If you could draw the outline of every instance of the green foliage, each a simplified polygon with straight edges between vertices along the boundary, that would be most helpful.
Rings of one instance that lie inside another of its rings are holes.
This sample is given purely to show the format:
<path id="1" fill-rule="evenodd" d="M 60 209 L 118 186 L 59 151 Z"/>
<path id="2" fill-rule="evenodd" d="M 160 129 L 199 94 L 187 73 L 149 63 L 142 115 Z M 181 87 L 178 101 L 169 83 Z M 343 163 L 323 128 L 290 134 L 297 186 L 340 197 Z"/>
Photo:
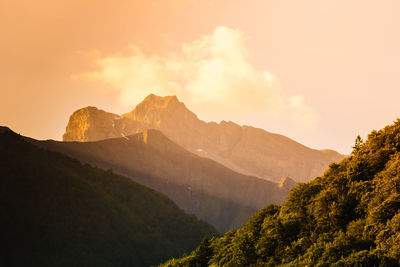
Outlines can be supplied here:
<path id="1" fill-rule="evenodd" d="M 365 142 L 358 136 L 351 155 L 338 164 L 332 164 L 322 177 L 318 177 L 309 183 L 299 185 L 293 189 L 286 202 L 280 206 L 269 205 L 255 215 L 240 229 L 226 233 L 225 236 L 212 240 L 213 254 L 208 264 L 218 266 L 400 266 L 400 119 L 393 124 L 379 131 L 373 131 Z M 191 266 L 182 261 L 180 266 Z M 171 261 L 168 266 L 177 266 Z"/>
<path id="2" fill-rule="evenodd" d="M 127 178 L 114 174 L 111 170 L 106 171 L 86 165 L 82 165 L 77 161 L 57 153 L 46 151 L 24 141 L 23 138 L 11 132 L 0 133 L 0 222 L 1 236 L 0 265 L 9 266 L 150 266 L 181 255 L 194 249 L 204 236 L 214 235 L 215 231 L 213 227 L 199 220 L 193 215 L 187 215 L 169 199 L 160 193 L 138 184 Z"/>

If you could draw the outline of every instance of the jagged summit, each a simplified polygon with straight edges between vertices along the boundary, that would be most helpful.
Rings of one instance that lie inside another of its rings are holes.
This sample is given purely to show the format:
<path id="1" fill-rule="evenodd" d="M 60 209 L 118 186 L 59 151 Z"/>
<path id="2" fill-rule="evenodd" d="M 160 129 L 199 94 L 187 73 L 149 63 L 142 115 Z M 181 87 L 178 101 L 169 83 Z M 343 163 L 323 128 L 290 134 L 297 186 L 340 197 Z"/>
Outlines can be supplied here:
<path id="1" fill-rule="evenodd" d="M 249 126 L 242 126 L 230 121 L 223 121 L 219 123 L 202 121 L 175 96 L 159 96 L 150 94 L 130 112 L 120 116 L 90 107 L 76 111 L 71 117 L 63 138 L 64 141 L 94 141 L 111 138 L 122 137 L 141 132 L 146 129 L 158 129 L 171 140 L 188 150 L 203 157 L 208 157 L 238 172 L 274 181 L 279 183 L 281 177 L 291 177 L 298 182 L 304 182 L 322 174 L 331 162 L 341 160 L 344 156 L 334 151 L 320 151 L 311 149 L 284 136 L 267 132 L 267 131 Z"/>
<path id="2" fill-rule="evenodd" d="M 197 116 L 187 108 L 183 102 L 180 102 L 176 96 L 167 96 L 163 97 L 152 94 L 150 94 L 130 112 L 122 115 L 124 117 L 143 122 L 153 124 L 160 126 L 160 123 L 167 121 L 171 121 L 179 119 L 192 120 L 198 120 Z"/>
<path id="3" fill-rule="evenodd" d="M 168 96 L 163 96 L 165 97 L 154 95 L 156 94 L 150 94 L 141 102 L 137 105 L 133 111 L 139 109 L 147 108 L 156 109 L 161 109 L 172 108 L 180 106 L 184 106 L 184 103 L 179 101 L 176 95 Z M 128 114 L 132 112 L 127 113 Z"/>
<path id="4" fill-rule="evenodd" d="M 166 96 L 162 97 L 151 93 L 143 100 L 143 102 L 148 101 L 168 102 L 172 101 L 175 102 L 179 102 L 179 101 L 176 95 Z"/>

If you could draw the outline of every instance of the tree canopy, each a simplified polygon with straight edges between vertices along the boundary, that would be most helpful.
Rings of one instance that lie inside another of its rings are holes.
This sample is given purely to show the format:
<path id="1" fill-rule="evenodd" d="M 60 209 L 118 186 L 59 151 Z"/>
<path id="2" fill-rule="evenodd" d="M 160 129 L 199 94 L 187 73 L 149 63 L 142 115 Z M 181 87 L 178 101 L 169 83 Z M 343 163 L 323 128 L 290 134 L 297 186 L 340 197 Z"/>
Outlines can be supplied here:
<path id="1" fill-rule="evenodd" d="M 396 266 L 400 264 L 400 119 L 394 124 L 370 133 L 366 141 L 357 138 L 353 153 L 338 164 L 331 164 L 322 176 L 294 188 L 284 204 L 267 206 L 255 214 L 240 229 L 231 231 L 219 238 L 211 240 L 209 247 L 213 254 L 207 258 L 207 264 L 213 266 Z M 199 249 L 204 245 L 204 241 L 197 249 L 187 256 L 167 262 L 161 266 L 199 266 Z"/>

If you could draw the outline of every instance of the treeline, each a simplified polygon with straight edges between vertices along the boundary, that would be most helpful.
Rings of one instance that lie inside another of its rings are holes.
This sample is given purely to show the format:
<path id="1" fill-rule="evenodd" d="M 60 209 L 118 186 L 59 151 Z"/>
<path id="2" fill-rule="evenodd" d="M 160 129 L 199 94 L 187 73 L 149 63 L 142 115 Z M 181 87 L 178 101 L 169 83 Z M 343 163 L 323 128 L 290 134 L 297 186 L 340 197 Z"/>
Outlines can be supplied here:
<path id="1" fill-rule="evenodd" d="M 283 206 L 269 205 L 254 215 L 241 229 L 230 231 L 222 237 L 210 240 L 206 239 L 190 254 L 178 259 L 173 259 L 161 266 L 333 266 L 400 266 L 400 119 L 393 124 L 379 131 L 372 131 L 365 142 L 358 137 L 351 155 L 338 164 L 332 164 L 322 177 L 318 177 L 309 183 L 301 184 L 294 189 Z"/>

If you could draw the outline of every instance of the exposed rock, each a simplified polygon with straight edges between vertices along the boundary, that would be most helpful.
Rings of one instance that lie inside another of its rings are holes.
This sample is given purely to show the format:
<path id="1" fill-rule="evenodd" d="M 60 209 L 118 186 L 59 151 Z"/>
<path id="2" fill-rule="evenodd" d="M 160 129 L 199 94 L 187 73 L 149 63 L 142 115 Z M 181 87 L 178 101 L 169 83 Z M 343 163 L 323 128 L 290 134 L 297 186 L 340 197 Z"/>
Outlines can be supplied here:
<path id="1" fill-rule="evenodd" d="M 63 139 L 65 141 L 78 141 L 82 142 L 102 140 L 105 139 L 125 136 L 133 133 L 140 132 L 148 128 L 143 126 L 144 124 L 138 121 L 128 119 L 112 113 L 106 112 L 95 107 L 85 107 L 74 112 L 70 117 Z"/>

